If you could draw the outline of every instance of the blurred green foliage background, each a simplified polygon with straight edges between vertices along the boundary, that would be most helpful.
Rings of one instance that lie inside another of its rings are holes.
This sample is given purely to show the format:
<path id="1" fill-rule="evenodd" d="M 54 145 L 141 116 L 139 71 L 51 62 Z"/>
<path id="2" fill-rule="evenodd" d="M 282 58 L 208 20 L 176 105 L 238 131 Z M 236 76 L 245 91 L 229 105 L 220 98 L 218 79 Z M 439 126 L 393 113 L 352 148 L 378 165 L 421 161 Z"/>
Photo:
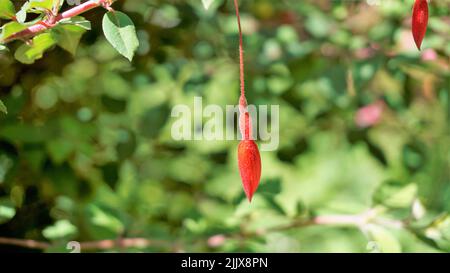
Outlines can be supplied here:
<path id="1" fill-rule="evenodd" d="M 66 251 L 66 242 L 139 237 L 160 242 L 146 247 L 114 248 L 110 251 L 283 252 L 370 252 L 372 241 L 380 251 L 428 252 L 450 251 L 450 133 L 449 127 L 450 63 L 450 2 L 446 0 L 431 1 L 429 26 L 421 52 L 415 48 L 410 29 L 413 0 L 345 1 L 316 0 L 240 1 L 246 59 L 246 82 L 249 103 L 260 105 L 280 105 L 280 145 L 277 151 L 261 153 L 263 167 L 261 185 L 250 205 L 244 197 L 237 167 L 237 141 L 174 141 L 170 135 L 172 106 L 183 103 L 192 106 L 194 96 L 203 96 L 203 104 L 234 105 L 238 100 L 238 37 L 235 12 L 231 1 L 215 0 L 207 11 L 200 0 L 125 0 L 115 2 L 114 8 L 129 14 L 136 26 L 141 45 L 132 63 L 116 53 L 101 34 L 101 20 L 104 10 L 96 9 L 84 15 L 92 24 L 93 29 L 85 34 L 75 56 L 59 48 L 50 51 L 32 65 L 19 64 L 8 51 L 0 53 L 0 98 L 8 108 L 8 114 L 0 113 L 0 236 L 52 242 L 47 251 Z M 376 216 L 359 226 L 312 225 L 307 227 L 279 228 L 318 215 L 359 215 L 367 211 L 376 211 Z M 0 251 L 29 251 L 20 247 L 0 245 Z"/>

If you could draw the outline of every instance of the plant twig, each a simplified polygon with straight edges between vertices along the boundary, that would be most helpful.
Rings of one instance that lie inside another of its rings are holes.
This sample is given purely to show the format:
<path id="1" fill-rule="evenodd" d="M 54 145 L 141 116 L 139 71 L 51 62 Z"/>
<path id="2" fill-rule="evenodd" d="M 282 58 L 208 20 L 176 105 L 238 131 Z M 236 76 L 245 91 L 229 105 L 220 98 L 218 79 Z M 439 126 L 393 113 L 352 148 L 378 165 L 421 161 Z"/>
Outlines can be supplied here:
<path id="1" fill-rule="evenodd" d="M 50 243 L 32 240 L 23 239 L 9 238 L 0 237 L 0 244 L 5 245 L 10 245 L 22 247 L 32 249 L 45 249 L 49 248 L 51 245 Z"/>
<path id="2" fill-rule="evenodd" d="M 300 228 L 312 226 L 353 226 L 362 229 L 364 225 L 373 220 L 378 220 L 373 218 L 376 212 L 374 210 L 370 210 L 361 214 L 353 215 L 324 215 L 306 219 L 301 219 L 295 220 L 290 224 L 277 226 L 253 232 L 247 232 L 243 231 L 239 234 L 225 235 L 229 238 L 247 238 L 261 236 L 273 232 L 285 231 Z M 107 250 L 117 248 L 121 248 L 125 249 L 130 248 L 145 248 L 150 246 L 163 247 L 168 247 L 172 249 L 178 249 L 178 242 L 169 242 L 161 240 L 152 240 L 145 238 L 119 238 L 117 239 L 83 242 L 80 243 L 80 251 L 93 250 Z M 53 245 L 51 243 L 33 240 L 9 238 L 0 237 L 0 244 L 18 246 L 26 248 L 45 250 Z M 403 227 L 403 223 L 399 221 L 391 220 L 381 223 L 393 227 Z"/>
<path id="3" fill-rule="evenodd" d="M 172 245 L 164 241 L 145 239 L 147 238 L 119 238 L 121 239 L 109 240 L 102 240 L 98 241 L 84 242 L 80 243 L 81 250 L 106 250 L 115 248 L 119 247 L 124 249 L 129 248 L 145 248 L 151 246 L 168 246 Z"/>
<path id="4" fill-rule="evenodd" d="M 238 25 L 239 41 L 239 61 L 240 67 L 239 65 L 240 71 L 240 97 L 241 103 L 242 105 L 245 100 L 245 81 L 244 62 L 244 58 L 243 41 L 241 24 L 240 17 L 238 0 L 234 0 L 234 3 L 237 20 Z"/>
<path id="5" fill-rule="evenodd" d="M 57 16 L 48 22 L 39 22 L 23 30 L 13 34 L 10 36 L 3 39 L 2 43 L 6 43 L 10 42 L 14 40 L 27 38 L 32 37 L 41 32 L 52 28 L 58 24 L 62 20 L 71 18 L 81 14 L 99 6 L 108 6 L 111 4 L 111 0 L 89 0 L 66 11 L 57 15 Z"/>
<path id="6" fill-rule="evenodd" d="M 172 246 L 164 241 L 155 240 L 151 240 L 144 238 L 122 238 L 116 239 L 94 241 L 82 242 L 80 244 L 80 250 L 107 250 L 119 247 L 124 248 L 143 248 L 151 246 Z M 0 237 L 0 245 L 9 245 L 22 247 L 32 249 L 39 249 L 44 250 L 53 246 L 51 243 L 40 241 L 32 240 Z"/>
<path id="7" fill-rule="evenodd" d="M 260 236 L 272 232 L 284 231 L 293 229 L 319 225 L 322 226 L 330 225 L 333 226 L 353 226 L 359 228 L 361 228 L 364 224 L 368 222 L 373 214 L 372 209 L 364 213 L 355 215 L 329 215 L 317 216 L 312 218 L 306 219 L 301 219 L 295 220 L 291 223 L 284 225 L 273 227 L 266 229 L 259 230 L 254 233 L 245 234 L 248 236 Z"/>

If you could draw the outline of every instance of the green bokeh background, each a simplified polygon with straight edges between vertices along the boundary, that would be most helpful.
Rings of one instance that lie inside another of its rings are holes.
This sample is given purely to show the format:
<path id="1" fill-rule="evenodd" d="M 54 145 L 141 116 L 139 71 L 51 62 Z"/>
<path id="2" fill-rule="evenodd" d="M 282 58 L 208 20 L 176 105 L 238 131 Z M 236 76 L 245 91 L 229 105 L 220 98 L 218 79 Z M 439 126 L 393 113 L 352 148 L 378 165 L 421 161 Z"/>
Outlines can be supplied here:
<path id="1" fill-rule="evenodd" d="M 8 51 L 0 53 L 0 98 L 9 110 L 7 115 L 0 113 L 0 237 L 23 238 L 51 242 L 53 246 L 45 251 L 66 251 L 66 242 L 139 237 L 162 242 L 153 246 L 140 248 L 114 248 L 109 251 L 266 252 L 369 252 L 371 240 L 380 243 L 388 251 L 419 252 L 450 251 L 450 190 L 450 107 L 450 1 L 442 0 L 431 1 L 429 26 L 421 52 L 416 49 L 411 36 L 410 23 L 413 0 L 348 1 L 292 0 L 276 1 L 262 0 L 240 1 L 245 47 L 247 98 L 254 105 L 280 105 L 279 150 L 261 153 L 263 167 L 261 185 L 250 205 L 244 197 L 237 167 L 237 141 L 173 141 L 170 132 L 174 119 L 170 117 L 172 107 L 179 104 L 192 105 L 195 96 L 203 96 L 203 104 L 234 105 L 238 100 L 238 37 L 235 12 L 231 1 L 215 0 L 207 11 L 199 0 L 125 0 L 115 2 L 114 8 L 129 14 L 136 26 L 141 44 L 132 63 L 117 53 L 102 36 L 101 21 L 104 10 L 97 9 L 85 14 L 94 28 L 85 34 L 75 56 L 57 47 L 31 65 L 19 64 Z M 255 237 L 246 234 L 289 224 L 312 215 L 356 215 L 375 207 L 382 208 L 383 217 L 407 222 L 413 203 L 423 209 L 428 217 L 442 217 L 423 238 L 410 230 L 376 224 L 362 231 L 355 227 L 315 225 L 268 232 Z M 354 123 L 358 109 L 378 101 L 384 101 L 382 117 L 377 124 L 362 129 Z M 31 251 L 20 247 L 0 245 L 0 251 Z"/>

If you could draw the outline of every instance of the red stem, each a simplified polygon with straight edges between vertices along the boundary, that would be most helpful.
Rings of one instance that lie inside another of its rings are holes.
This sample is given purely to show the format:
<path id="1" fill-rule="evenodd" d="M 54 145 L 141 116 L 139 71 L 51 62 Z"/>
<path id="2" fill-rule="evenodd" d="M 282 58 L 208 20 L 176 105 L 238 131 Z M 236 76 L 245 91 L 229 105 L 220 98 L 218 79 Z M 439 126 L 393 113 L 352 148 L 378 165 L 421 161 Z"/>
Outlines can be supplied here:
<path id="1" fill-rule="evenodd" d="M 96 1 L 93 0 L 89 1 L 74 7 L 73 8 L 66 11 L 57 16 L 57 21 L 64 19 L 73 17 L 78 15 L 91 9 L 101 5 L 104 1 Z"/>
<path id="2" fill-rule="evenodd" d="M 4 39 L 3 44 L 14 40 L 28 37 L 33 36 L 45 30 L 49 29 L 53 27 L 60 21 L 64 19 L 70 18 L 78 15 L 94 8 L 109 3 L 109 0 L 90 0 L 86 2 L 76 6 L 62 13 L 55 17 L 53 24 L 47 24 L 37 23 L 31 26 Z"/>
<path id="3" fill-rule="evenodd" d="M 234 0 L 234 4 L 236 12 L 237 19 L 239 32 L 239 53 L 240 73 L 240 89 L 241 93 L 240 104 L 242 106 L 246 106 L 245 95 L 245 91 L 244 70 L 244 62 L 243 43 L 242 32 L 240 18 L 238 0 Z"/>

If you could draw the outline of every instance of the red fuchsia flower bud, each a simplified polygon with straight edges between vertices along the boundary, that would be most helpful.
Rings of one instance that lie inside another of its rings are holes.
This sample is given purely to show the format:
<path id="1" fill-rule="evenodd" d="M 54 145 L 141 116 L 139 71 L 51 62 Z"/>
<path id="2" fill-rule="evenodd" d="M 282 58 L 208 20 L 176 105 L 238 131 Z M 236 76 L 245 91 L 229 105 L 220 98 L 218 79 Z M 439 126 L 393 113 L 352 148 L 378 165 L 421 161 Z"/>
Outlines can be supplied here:
<path id="1" fill-rule="evenodd" d="M 257 146 L 254 140 L 247 140 L 243 139 L 239 144 L 238 149 L 238 165 L 244 191 L 250 203 L 253 196 L 258 187 L 261 175 L 261 163 L 260 154 Z"/>
<path id="2" fill-rule="evenodd" d="M 259 150 L 257 145 L 253 139 L 252 134 L 252 127 L 251 118 L 248 112 L 247 102 L 245 96 L 244 64 L 243 40 L 239 12 L 238 1 L 234 0 L 234 3 L 238 25 L 239 35 L 239 55 L 240 87 L 241 95 L 239 101 L 239 126 L 243 139 L 239 144 L 238 149 L 238 166 L 245 194 L 250 202 L 251 202 L 253 195 L 259 184 L 261 173 L 261 162 Z"/>
<path id="3" fill-rule="evenodd" d="M 415 0 L 414 7 L 413 5 L 412 26 L 412 32 L 414 40 L 416 45 L 419 50 L 421 49 L 421 45 L 427 29 L 428 19 L 428 4 L 427 0 Z"/>
<path id="4" fill-rule="evenodd" d="M 261 173 L 261 162 L 260 155 L 257 144 L 255 142 L 252 137 L 252 125 L 251 118 L 248 111 L 245 99 L 240 99 L 240 110 L 239 125 L 243 140 L 239 143 L 238 150 L 238 165 L 244 191 L 249 201 L 251 202 L 253 195 L 259 184 Z"/>
<path id="5" fill-rule="evenodd" d="M 382 101 L 378 101 L 360 108 L 357 112 L 355 118 L 355 122 L 358 127 L 363 128 L 369 127 L 374 125 L 378 123 L 380 120 L 382 115 L 384 104 Z"/>

